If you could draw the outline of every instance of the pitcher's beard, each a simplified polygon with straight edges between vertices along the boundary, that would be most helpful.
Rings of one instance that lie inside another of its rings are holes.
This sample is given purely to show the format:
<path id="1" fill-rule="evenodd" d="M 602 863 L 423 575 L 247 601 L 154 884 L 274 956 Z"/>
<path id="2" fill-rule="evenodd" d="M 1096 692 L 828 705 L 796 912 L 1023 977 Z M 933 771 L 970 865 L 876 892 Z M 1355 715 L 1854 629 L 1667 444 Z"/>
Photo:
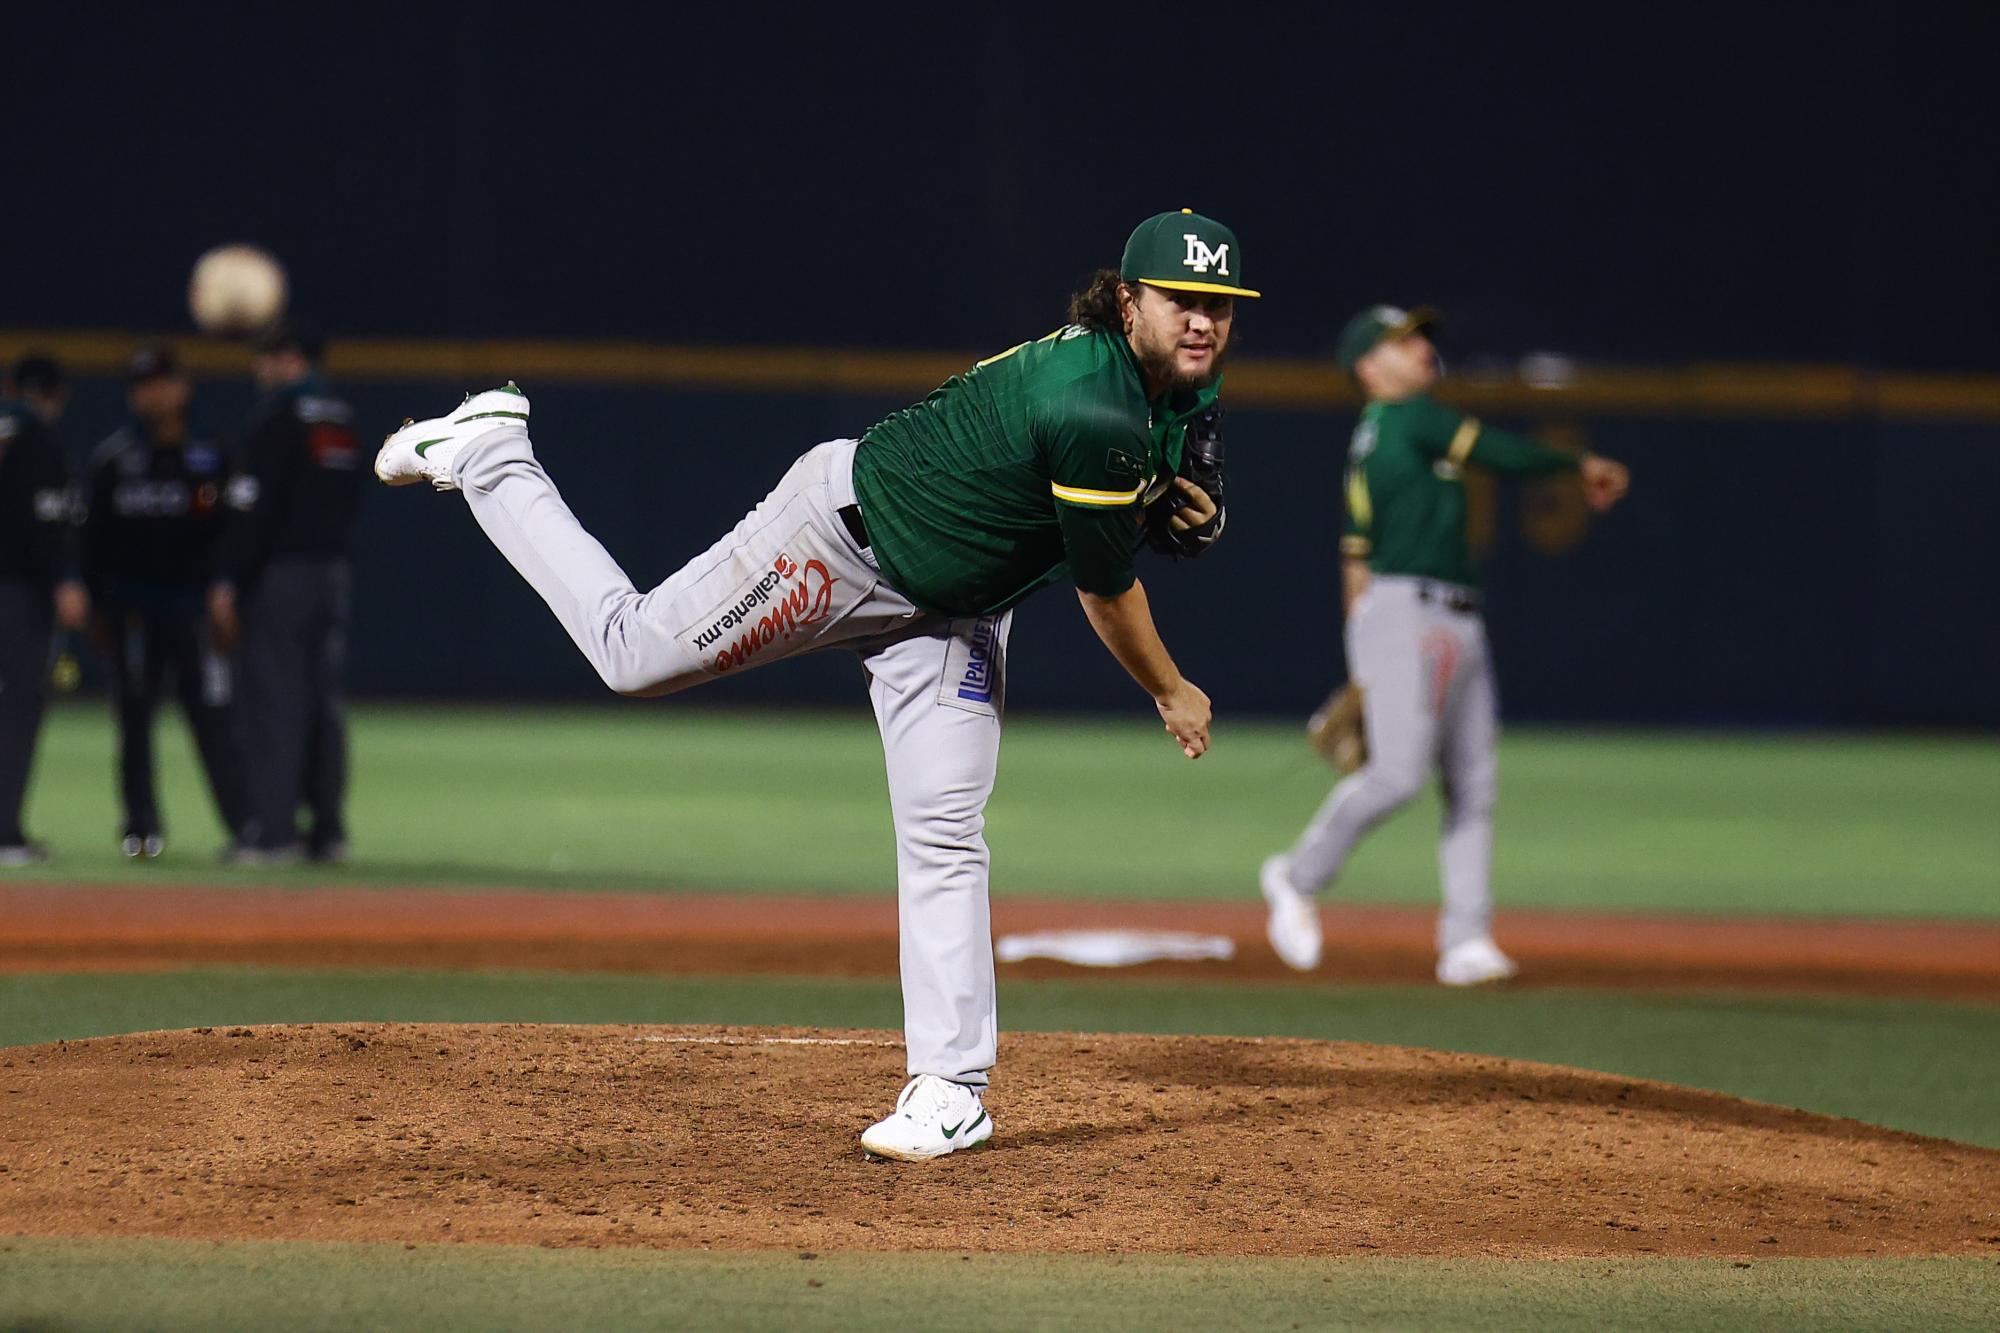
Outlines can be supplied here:
<path id="1" fill-rule="evenodd" d="M 1182 373 L 1175 367 L 1177 345 L 1162 351 L 1146 350 L 1139 358 L 1142 373 L 1148 381 L 1166 380 L 1170 392 L 1199 391 L 1214 383 L 1223 371 L 1225 356 L 1221 349 L 1212 354 L 1207 368 L 1192 374 Z"/>

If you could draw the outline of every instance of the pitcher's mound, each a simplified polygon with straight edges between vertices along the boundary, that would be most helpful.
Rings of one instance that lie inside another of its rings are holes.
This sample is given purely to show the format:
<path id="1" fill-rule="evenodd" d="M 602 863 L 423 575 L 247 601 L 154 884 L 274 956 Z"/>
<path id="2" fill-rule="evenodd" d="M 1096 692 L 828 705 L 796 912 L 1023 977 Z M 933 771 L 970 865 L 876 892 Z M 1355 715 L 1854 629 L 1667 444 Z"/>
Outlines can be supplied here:
<path id="1" fill-rule="evenodd" d="M 1549 1066 L 1360 1044 L 1192 1037 L 1015 1035 L 1004 1041 L 1001 1083 L 988 1100 L 999 1130 L 992 1147 L 917 1166 L 864 1162 L 855 1136 L 889 1107 L 904 1075 L 901 1044 L 886 1033 L 681 1028 L 390 1024 L 217 1029 L 135 1035 L 0 1052 L 0 1233 L 604 1245 L 1443 1256 L 2000 1254 L 2000 1153 L 1674 1087 Z"/>

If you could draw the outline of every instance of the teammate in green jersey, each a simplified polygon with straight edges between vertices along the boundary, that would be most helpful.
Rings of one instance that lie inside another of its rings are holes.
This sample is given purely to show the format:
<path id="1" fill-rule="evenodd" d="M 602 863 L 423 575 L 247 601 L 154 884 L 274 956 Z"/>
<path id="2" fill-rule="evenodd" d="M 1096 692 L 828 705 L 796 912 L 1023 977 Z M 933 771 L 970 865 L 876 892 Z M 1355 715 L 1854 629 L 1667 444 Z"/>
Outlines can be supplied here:
<path id="1" fill-rule="evenodd" d="M 472 396 L 451 416 L 407 424 L 384 442 L 375 467 L 382 481 L 462 491 L 484 532 L 540 594 L 611 689 L 634 695 L 662 695 L 816 648 L 845 648 L 863 663 L 884 744 L 898 852 L 900 946 L 909 1080 L 890 1115 L 861 1135 L 869 1155 L 915 1161 L 978 1145 L 994 1133 L 982 1099 L 998 1043 L 983 813 L 996 770 L 1011 607 L 1038 587 L 1067 579 L 1103 643 L 1154 701 L 1165 728 L 1190 759 L 1209 746 L 1210 700 L 1179 672 L 1156 630 L 1133 563 L 1146 515 L 1198 547 L 1221 529 L 1212 496 L 1178 475 L 1191 418 L 1211 420 L 1237 299 L 1259 294 L 1243 285 L 1241 245 L 1223 225 L 1187 211 L 1153 216 L 1131 233 L 1119 269 L 1101 271 L 1073 302 L 1069 325 L 982 362 L 864 434 L 814 447 L 737 527 L 652 591 L 642 593 L 571 514 L 530 446 L 527 398 L 513 385 Z"/>
<path id="2" fill-rule="evenodd" d="M 1260 875 L 1272 947 L 1289 966 L 1306 971 L 1318 965 L 1323 945 L 1316 897 L 1337 878 L 1355 846 L 1370 829 L 1419 794 L 1435 768 L 1441 776 L 1444 815 L 1440 849 L 1444 901 L 1437 932 L 1439 982 L 1462 986 L 1506 979 L 1518 969 L 1492 940 L 1490 874 L 1497 773 L 1497 696 L 1480 609 L 1479 580 L 1466 537 L 1465 467 L 1473 466 L 1512 476 L 1577 470 L 1590 506 L 1602 513 L 1625 494 L 1630 478 L 1624 465 L 1595 455 L 1565 452 L 1452 411 L 1427 396 L 1441 372 L 1431 338 L 1435 312 L 1375 305 L 1354 317 L 1341 334 L 1336 356 L 1368 397 L 1349 450 L 1342 569 L 1349 670 L 1365 723 L 1367 761 L 1339 783 L 1291 850 L 1266 858 Z"/>

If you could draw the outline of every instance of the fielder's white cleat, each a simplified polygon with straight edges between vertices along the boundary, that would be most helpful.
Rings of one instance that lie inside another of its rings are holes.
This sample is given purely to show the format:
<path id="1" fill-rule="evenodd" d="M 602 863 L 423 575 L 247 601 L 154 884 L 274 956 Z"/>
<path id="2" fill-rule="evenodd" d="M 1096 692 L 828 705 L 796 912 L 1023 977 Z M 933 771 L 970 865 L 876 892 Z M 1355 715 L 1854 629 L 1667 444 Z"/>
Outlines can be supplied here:
<path id="1" fill-rule="evenodd" d="M 1500 950 L 1490 937 L 1480 937 L 1451 947 L 1440 956 L 1436 969 L 1436 979 L 1446 986 L 1467 987 L 1511 979 L 1518 974 L 1518 965 Z"/>
<path id="2" fill-rule="evenodd" d="M 872 1159 L 921 1161 L 985 1144 L 993 1136 L 994 1123 L 983 1107 L 979 1089 L 924 1073 L 911 1079 L 899 1095 L 894 1112 L 861 1134 L 862 1149 Z"/>
<path id="3" fill-rule="evenodd" d="M 385 438 L 374 465 L 378 480 L 393 487 L 428 480 L 437 491 L 457 490 L 451 471 L 454 458 L 466 443 L 495 428 L 514 420 L 525 426 L 531 410 L 527 396 L 510 380 L 504 387 L 468 395 L 459 408 L 447 416 L 419 421 L 409 421 Z"/>
<path id="4" fill-rule="evenodd" d="M 1290 880 L 1290 858 L 1282 853 L 1265 858 L 1260 871 L 1260 888 L 1269 908 L 1267 937 L 1274 951 L 1284 963 L 1295 970 L 1310 971 L 1318 966 L 1322 953 L 1322 932 L 1316 898 L 1297 889 Z"/>

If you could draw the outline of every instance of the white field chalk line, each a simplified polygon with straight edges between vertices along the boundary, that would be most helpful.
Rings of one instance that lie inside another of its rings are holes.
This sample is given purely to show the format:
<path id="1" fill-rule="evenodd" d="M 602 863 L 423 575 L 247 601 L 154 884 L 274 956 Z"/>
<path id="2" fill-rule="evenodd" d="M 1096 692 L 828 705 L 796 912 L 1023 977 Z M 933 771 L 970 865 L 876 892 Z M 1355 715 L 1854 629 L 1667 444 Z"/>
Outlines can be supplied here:
<path id="1" fill-rule="evenodd" d="M 785 1038 L 770 1037 L 758 1038 L 739 1038 L 704 1036 L 677 1037 L 656 1035 L 640 1035 L 629 1040 L 648 1043 L 741 1046 L 770 1045 L 811 1046 L 865 1046 L 888 1047 L 901 1044 L 890 1040 L 799 1037 Z"/>

